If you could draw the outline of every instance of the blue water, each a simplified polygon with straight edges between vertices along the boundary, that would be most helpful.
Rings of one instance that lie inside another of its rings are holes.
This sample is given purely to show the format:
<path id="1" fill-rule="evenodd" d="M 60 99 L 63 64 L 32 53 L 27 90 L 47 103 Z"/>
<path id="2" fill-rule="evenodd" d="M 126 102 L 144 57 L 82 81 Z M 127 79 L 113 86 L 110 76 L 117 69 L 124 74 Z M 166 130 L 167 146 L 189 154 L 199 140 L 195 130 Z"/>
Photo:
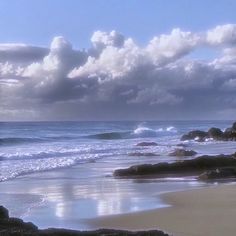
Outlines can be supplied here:
<path id="1" fill-rule="evenodd" d="M 129 153 L 137 151 L 144 152 L 153 152 L 168 159 L 167 154 L 176 147 L 175 145 L 179 143 L 181 135 L 191 130 L 195 129 L 208 130 L 210 127 L 215 126 L 224 129 L 233 123 L 229 121 L 159 121 L 157 122 L 40 122 L 34 123 L 30 122 L 14 123 L 0 123 L 0 162 L 1 168 L 0 177 L 0 181 L 4 181 L 15 178 L 21 175 L 42 171 L 46 171 L 59 168 L 63 168 L 87 162 L 95 161 L 102 158 L 109 160 L 109 158 L 114 157 L 122 162 L 125 156 Z M 212 147 L 212 141 L 207 143 L 195 143 L 195 148 L 200 149 L 200 153 L 216 153 L 216 148 L 219 149 L 218 145 Z M 135 144 L 146 140 L 158 142 L 158 146 L 140 150 Z M 226 150 L 217 150 L 221 153 Z M 164 159 L 158 157 L 158 161 Z M 231 147 L 234 148 L 234 143 Z"/>
<path id="2" fill-rule="evenodd" d="M 0 203 L 8 207 L 12 216 L 21 217 L 28 221 L 32 221 L 41 227 L 65 227 L 79 229 L 87 229 L 91 227 L 83 223 L 83 219 L 88 219 L 100 216 L 132 212 L 166 206 L 162 199 L 157 197 L 163 192 L 176 191 L 208 186 L 207 183 L 200 182 L 193 176 L 183 178 L 147 179 L 117 179 L 112 177 L 112 172 L 118 168 L 124 168 L 132 165 L 145 163 L 172 162 L 180 159 L 168 155 L 181 143 L 180 138 L 184 133 L 194 129 L 207 130 L 211 127 L 218 127 L 223 130 L 231 126 L 233 121 L 171 121 L 133 122 L 38 122 L 0 123 Z M 185 143 L 188 149 L 197 151 L 197 155 L 208 154 L 212 155 L 222 153 L 227 154 L 234 153 L 236 149 L 235 142 L 218 142 L 210 140 L 206 142 L 189 141 Z M 136 144 L 145 141 L 155 141 L 158 146 L 142 147 L 136 146 Z M 157 156 L 133 156 L 129 153 L 155 153 Z"/>

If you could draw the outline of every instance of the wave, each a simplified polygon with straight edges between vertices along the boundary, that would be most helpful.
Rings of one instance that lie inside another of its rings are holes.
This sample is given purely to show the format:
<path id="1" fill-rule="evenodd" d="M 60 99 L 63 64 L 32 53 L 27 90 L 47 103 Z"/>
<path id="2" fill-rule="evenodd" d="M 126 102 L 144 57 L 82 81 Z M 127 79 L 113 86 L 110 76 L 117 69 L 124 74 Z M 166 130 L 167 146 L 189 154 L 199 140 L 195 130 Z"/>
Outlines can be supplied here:
<path id="1" fill-rule="evenodd" d="M 59 169 L 66 168 L 77 165 L 78 164 L 84 163 L 93 162 L 98 159 L 109 156 L 110 155 L 102 154 L 104 155 L 99 154 L 93 155 L 88 154 L 86 155 L 80 155 L 69 157 L 68 156 L 55 158 L 53 157 L 44 159 L 38 158 L 28 160 L 24 159 L 15 160 L 15 161 L 11 163 L 11 165 L 6 161 L 3 165 L 4 167 L 0 173 L 0 182 L 1 182 L 16 178 L 16 177 L 35 173 L 42 172 Z"/>
<path id="2" fill-rule="evenodd" d="M 55 151 L 51 150 L 47 151 L 41 151 L 33 153 L 16 153 L 10 154 L 0 153 L 0 161 L 9 160 L 19 160 L 42 159 L 54 157 L 61 157 L 77 155 L 81 153 L 82 152 L 78 149 L 79 150 L 74 149 L 76 150 L 63 150 Z"/>
<path id="3" fill-rule="evenodd" d="M 166 128 L 152 129 L 148 127 L 142 126 L 140 126 L 138 127 L 132 131 L 118 132 L 107 132 L 95 134 L 87 136 L 86 135 L 87 138 L 100 139 L 108 140 L 121 139 L 144 138 L 158 137 L 161 135 L 167 135 L 170 133 L 177 133 L 177 129 L 175 127 L 171 126 Z"/>
<path id="4" fill-rule="evenodd" d="M 0 145 L 9 145 L 14 144 L 12 145 L 17 144 L 25 143 L 40 142 L 44 140 L 40 138 L 25 138 L 21 137 L 17 138 L 12 137 L 9 137 L 5 138 L 0 138 Z"/>
<path id="5" fill-rule="evenodd" d="M 104 132 L 106 133 L 102 133 L 86 136 L 89 138 L 102 139 L 109 140 L 118 139 L 122 139 L 129 138 L 130 136 L 130 132 Z"/>
<path id="6" fill-rule="evenodd" d="M 72 140 L 80 138 L 79 136 L 55 136 L 53 137 L 44 137 L 40 138 L 36 137 L 10 137 L 0 138 L 0 146 L 3 145 L 14 145 L 28 143 L 32 143 L 49 142 L 59 141 L 68 140 Z"/>

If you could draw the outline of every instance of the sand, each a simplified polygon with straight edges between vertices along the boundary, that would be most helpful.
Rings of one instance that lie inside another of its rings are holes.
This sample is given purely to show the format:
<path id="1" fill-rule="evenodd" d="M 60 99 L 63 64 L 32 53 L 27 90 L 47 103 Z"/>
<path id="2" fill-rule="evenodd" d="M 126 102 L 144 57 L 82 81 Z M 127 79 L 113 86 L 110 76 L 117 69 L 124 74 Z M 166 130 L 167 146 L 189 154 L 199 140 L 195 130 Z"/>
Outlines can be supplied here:
<path id="1" fill-rule="evenodd" d="M 154 210 L 127 214 L 117 215 L 110 217 L 101 217 L 87 221 L 91 226 L 101 228 L 101 227 L 119 229 L 139 230 L 144 229 L 160 229 L 176 236 L 231 236 L 236 235 L 236 185 L 220 185 L 215 187 L 164 194 L 163 196 L 164 200 L 171 205 L 170 207 Z"/>

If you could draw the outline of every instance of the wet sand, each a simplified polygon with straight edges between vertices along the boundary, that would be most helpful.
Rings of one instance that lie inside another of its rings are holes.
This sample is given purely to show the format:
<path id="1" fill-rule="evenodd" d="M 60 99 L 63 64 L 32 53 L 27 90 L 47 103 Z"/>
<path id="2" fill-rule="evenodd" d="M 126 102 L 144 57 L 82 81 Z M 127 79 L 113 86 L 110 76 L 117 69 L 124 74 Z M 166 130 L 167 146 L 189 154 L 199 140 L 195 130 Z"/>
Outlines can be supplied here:
<path id="1" fill-rule="evenodd" d="M 235 221 L 236 215 L 236 185 L 220 185 L 215 187 L 172 193 L 164 194 L 163 199 L 172 206 L 170 207 L 160 209 L 128 214 L 117 215 L 110 217 L 101 217 L 90 220 L 87 221 L 92 227 L 99 228 L 103 227 L 107 228 L 135 230 L 148 229 L 160 229 L 177 236 L 230 236 L 235 235 L 236 225 Z"/>

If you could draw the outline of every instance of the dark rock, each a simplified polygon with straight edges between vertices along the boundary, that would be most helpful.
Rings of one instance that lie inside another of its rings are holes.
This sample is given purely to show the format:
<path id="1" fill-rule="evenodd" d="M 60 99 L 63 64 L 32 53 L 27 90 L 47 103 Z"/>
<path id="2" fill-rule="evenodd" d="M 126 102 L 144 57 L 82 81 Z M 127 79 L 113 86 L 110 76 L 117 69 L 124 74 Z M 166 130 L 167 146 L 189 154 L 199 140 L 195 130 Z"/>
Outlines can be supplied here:
<path id="1" fill-rule="evenodd" d="M 106 229 L 102 229 L 91 231 L 77 231 L 61 229 L 48 229 L 50 230 L 45 230 L 41 231 L 40 236 L 169 236 L 169 235 L 161 231 L 156 230 L 142 231 L 132 231 L 120 230 Z"/>
<path id="2" fill-rule="evenodd" d="M 236 167 L 236 154 L 231 155 L 225 155 L 209 156 L 205 155 L 191 160 L 187 160 L 179 161 L 172 163 L 145 164 L 132 166 L 128 168 L 124 169 L 118 169 L 113 172 L 114 176 L 121 177 L 138 176 L 149 175 L 153 175 L 161 177 L 164 175 L 175 175 L 173 176 L 186 175 L 199 174 L 204 171 L 211 170 L 215 168 L 226 167 Z"/>
<path id="3" fill-rule="evenodd" d="M 222 139 L 223 131 L 222 133 L 221 129 L 213 127 L 214 128 L 210 128 L 208 131 L 208 137 L 215 139 Z"/>
<path id="4" fill-rule="evenodd" d="M 236 130 L 236 122 L 234 122 L 232 126 L 232 129 L 235 130 Z"/>
<path id="5" fill-rule="evenodd" d="M 137 144 L 135 145 L 137 146 L 155 146 L 159 145 L 155 142 L 141 142 Z"/>
<path id="6" fill-rule="evenodd" d="M 9 218 L 9 214 L 7 209 L 5 207 L 1 206 L 0 207 L 0 220 L 4 219 L 8 219 Z"/>
<path id="7" fill-rule="evenodd" d="M 197 154 L 198 153 L 192 150 L 177 149 L 175 149 L 174 152 L 170 153 L 169 156 L 175 156 L 180 157 L 189 156 L 193 156 Z"/>
<path id="8" fill-rule="evenodd" d="M 182 136 L 181 139 L 183 141 L 187 140 L 191 140 L 198 139 L 198 141 L 204 141 L 205 139 L 206 137 L 207 139 L 207 132 L 199 130 L 193 130 L 195 131 L 190 131 L 190 132 Z"/>
<path id="9" fill-rule="evenodd" d="M 0 215 L 1 213 L 0 222 L 0 236 L 148 236 L 170 236 L 164 232 L 159 230 L 139 231 L 135 232 L 131 231 L 121 230 L 106 229 L 102 229 L 90 231 L 82 231 L 63 229 L 58 229 L 50 228 L 52 229 L 39 230 L 37 226 L 30 222 L 26 223 L 22 220 L 18 218 L 8 218 L 8 210 L 2 206 L 0 206 Z"/>
<path id="10" fill-rule="evenodd" d="M 154 156 L 159 156 L 159 154 L 151 153 L 147 152 L 149 153 L 143 152 L 134 152 L 132 153 L 128 153 L 128 156 L 141 156 L 139 157 L 144 156 L 151 156 L 149 157 Z"/>
<path id="11" fill-rule="evenodd" d="M 208 138 L 212 138 L 216 140 L 227 141 L 236 141 L 236 122 L 234 122 L 232 126 L 233 127 L 228 128 L 223 132 L 218 128 L 212 127 L 214 128 L 209 129 L 208 132 L 198 130 L 190 131 L 189 133 L 185 134 L 181 137 L 181 140 L 193 140 L 204 141 Z"/>
<path id="12" fill-rule="evenodd" d="M 199 174 L 199 179 L 204 180 L 218 179 L 223 178 L 229 178 L 236 177 L 236 169 L 231 167 L 227 167 L 229 168 L 219 168 L 212 170 L 207 171 L 203 173 L 200 176 Z"/>
<path id="13" fill-rule="evenodd" d="M 222 139 L 226 141 L 232 141 L 236 140 L 236 130 L 235 130 L 232 128 L 227 128 L 223 134 L 223 138 Z"/>

